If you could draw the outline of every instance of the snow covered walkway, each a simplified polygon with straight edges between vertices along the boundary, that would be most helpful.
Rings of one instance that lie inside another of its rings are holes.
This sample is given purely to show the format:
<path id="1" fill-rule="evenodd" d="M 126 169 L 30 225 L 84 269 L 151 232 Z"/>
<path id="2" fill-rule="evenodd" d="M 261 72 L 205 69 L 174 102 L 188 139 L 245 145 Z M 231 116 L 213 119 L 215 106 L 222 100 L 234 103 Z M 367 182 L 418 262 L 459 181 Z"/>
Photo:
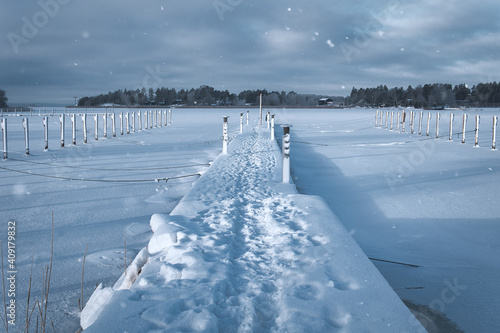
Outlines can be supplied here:
<path id="1" fill-rule="evenodd" d="M 292 184 L 281 184 L 281 153 L 276 143 L 271 141 L 268 130 L 246 127 L 245 133 L 237 136 L 229 146 L 229 153 L 218 157 L 207 172 L 199 179 L 170 215 L 153 215 L 151 219 L 153 234 L 148 247 L 140 252 L 127 271 L 113 287 L 98 287 L 82 313 L 81 324 L 86 332 L 178 332 L 183 331 L 224 332 L 426 332 L 423 329 L 322 200 L 318 197 L 299 195 Z"/>

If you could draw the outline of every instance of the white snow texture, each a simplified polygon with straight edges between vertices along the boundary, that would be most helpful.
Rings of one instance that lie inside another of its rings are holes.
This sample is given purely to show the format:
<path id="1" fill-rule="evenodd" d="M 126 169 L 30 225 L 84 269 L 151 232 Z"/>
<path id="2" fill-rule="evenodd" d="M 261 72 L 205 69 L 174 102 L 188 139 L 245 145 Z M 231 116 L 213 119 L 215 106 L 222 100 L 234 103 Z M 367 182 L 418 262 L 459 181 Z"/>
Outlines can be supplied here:
<path id="1" fill-rule="evenodd" d="M 246 126 L 243 134 L 236 136 L 229 146 L 229 153 L 220 155 L 170 214 L 154 214 L 150 223 L 153 234 L 146 249 L 142 250 L 113 288 L 100 286 L 89 300 L 81 316 L 81 324 L 86 332 L 290 332 L 426 332 L 421 326 L 320 197 L 298 194 L 294 184 L 281 184 L 281 152 L 276 143 L 270 140 L 269 130 Z"/>

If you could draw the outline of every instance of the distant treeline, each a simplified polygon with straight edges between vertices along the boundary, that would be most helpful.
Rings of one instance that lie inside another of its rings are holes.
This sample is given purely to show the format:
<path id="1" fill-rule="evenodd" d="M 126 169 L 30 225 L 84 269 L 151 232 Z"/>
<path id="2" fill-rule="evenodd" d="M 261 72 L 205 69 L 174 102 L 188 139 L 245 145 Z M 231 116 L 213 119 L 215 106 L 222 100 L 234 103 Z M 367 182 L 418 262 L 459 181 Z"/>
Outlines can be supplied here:
<path id="1" fill-rule="evenodd" d="M 0 89 L 0 108 L 7 108 L 8 106 L 7 102 L 8 100 L 8 99 L 4 90 Z"/>
<path id="2" fill-rule="evenodd" d="M 259 105 L 261 92 L 263 96 L 263 105 L 268 106 L 316 106 L 321 98 L 327 97 L 309 94 L 300 94 L 293 92 L 281 92 L 262 90 L 247 90 L 243 91 L 238 94 L 231 93 L 227 90 L 223 91 L 217 90 L 209 86 L 204 85 L 196 89 L 192 89 L 188 90 L 182 89 L 178 91 L 174 88 L 159 88 L 155 90 L 152 87 L 147 90 L 145 88 L 133 90 L 119 90 L 97 96 L 80 98 L 78 104 L 80 106 L 98 106 L 106 104 L 129 106 L 137 106 L 152 105 L 163 106 L 174 105 L 197 106 L 232 106 Z M 343 97 L 331 97 L 331 99 L 342 103 L 344 99 Z"/>
<path id="3" fill-rule="evenodd" d="M 405 89 L 401 87 L 389 89 L 385 85 L 374 88 L 359 89 L 353 88 L 350 95 L 345 100 L 345 105 L 368 106 L 380 107 L 383 106 L 400 106 L 420 108 L 438 108 L 447 106 L 454 107 L 460 106 L 473 107 L 496 107 L 500 106 L 500 84 L 495 82 L 491 83 L 479 83 L 471 88 L 464 84 L 456 85 L 454 87 L 450 84 L 431 84 L 419 85 L 415 87 L 409 86 Z"/>

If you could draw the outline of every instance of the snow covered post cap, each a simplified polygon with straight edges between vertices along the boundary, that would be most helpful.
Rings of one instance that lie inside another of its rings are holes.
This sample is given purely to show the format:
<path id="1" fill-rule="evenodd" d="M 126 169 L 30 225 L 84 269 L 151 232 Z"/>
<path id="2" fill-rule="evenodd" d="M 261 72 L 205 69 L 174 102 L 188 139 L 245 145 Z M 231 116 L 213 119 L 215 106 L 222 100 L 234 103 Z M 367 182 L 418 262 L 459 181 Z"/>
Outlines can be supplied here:
<path id="1" fill-rule="evenodd" d="M 223 149 L 222 154 L 227 154 L 228 138 L 228 120 L 229 116 L 224 116 L 223 119 Z"/>
<path id="2" fill-rule="evenodd" d="M 3 144 L 3 159 L 7 159 L 8 156 L 7 151 L 7 119 L 2 117 L 0 125 L 2 130 Z"/>
<path id="3" fill-rule="evenodd" d="M 283 137 L 282 146 L 283 161 L 282 166 L 283 164 L 282 177 L 282 182 L 287 184 L 290 183 L 290 125 L 283 125 Z"/>

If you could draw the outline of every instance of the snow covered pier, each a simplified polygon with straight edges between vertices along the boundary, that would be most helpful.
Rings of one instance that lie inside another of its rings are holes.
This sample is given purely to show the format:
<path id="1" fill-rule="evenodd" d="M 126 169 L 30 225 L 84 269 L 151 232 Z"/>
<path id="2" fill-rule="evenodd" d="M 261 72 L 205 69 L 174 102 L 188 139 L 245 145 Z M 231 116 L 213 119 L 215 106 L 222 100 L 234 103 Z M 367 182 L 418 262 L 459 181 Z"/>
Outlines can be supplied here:
<path id="1" fill-rule="evenodd" d="M 97 288 L 82 313 L 81 324 L 86 332 L 177 332 L 181 331 L 226 332 L 426 332 L 402 302 L 323 201 L 317 197 L 298 194 L 293 184 L 283 184 L 281 177 L 281 152 L 276 143 L 270 140 L 269 130 L 246 126 L 242 134 L 238 135 L 228 147 L 228 153 L 220 155 L 169 215 L 152 215 L 151 222 L 153 235 L 147 248 L 140 252 L 127 271 L 113 287 Z"/>

